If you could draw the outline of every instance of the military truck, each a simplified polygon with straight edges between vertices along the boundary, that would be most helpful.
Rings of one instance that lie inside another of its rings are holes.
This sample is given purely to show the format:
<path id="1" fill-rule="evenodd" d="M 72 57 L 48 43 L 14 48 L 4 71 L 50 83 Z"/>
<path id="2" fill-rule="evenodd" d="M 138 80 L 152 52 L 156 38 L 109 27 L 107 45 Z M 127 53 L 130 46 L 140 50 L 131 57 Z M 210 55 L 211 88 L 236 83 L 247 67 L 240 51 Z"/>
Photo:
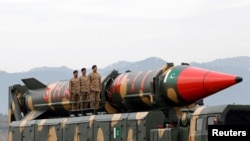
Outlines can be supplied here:
<path id="1" fill-rule="evenodd" d="M 135 141 L 159 141 L 163 140 L 176 141 L 207 141 L 207 124 L 228 124 L 231 118 L 238 119 L 234 120 L 235 124 L 241 123 L 242 124 L 249 123 L 249 106 L 245 105 L 225 105 L 208 107 L 204 107 L 202 99 L 243 81 L 241 77 L 237 76 L 189 66 L 187 63 L 175 66 L 171 63 L 168 63 L 160 69 L 146 71 L 118 73 L 115 69 L 107 76 L 102 79 L 102 89 L 99 109 L 93 109 L 89 108 L 73 110 L 71 108 L 70 94 L 68 89 L 69 85 L 68 80 L 63 80 L 46 85 L 34 78 L 30 78 L 22 79 L 24 85 L 20 84 L 15 84 L 9 87 L 9 126 L 8 141 L 88 141 L 116 141 L 120 140 Z M 234 113 L 245 113 L 240 116 L 240 114 L 235 115 Z M 71 116 L 73 112 L 75 116 Z"/>

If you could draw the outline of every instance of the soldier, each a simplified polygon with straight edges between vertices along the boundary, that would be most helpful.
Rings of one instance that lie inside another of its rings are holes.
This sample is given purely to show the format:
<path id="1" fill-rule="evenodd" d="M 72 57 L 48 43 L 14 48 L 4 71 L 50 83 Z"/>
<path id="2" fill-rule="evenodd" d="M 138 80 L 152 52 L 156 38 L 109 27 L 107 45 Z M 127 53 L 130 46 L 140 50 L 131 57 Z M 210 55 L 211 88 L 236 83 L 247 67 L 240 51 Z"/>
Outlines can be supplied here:
<path id="1" fill-rule="evenodd" d="M 82 68 L 81 70 L 82 74 L 80 78 L 80 99 L 81 103 L 80 105 L 80 109 L 83 109 L 88 108 L 89 104 L 90 96 L 90 90 L 89 79 L 87 75 L 86 77 L 86 68 Z"/>
<path id="2" fill-rule="evenodd" d="M 92 73 L 91 73 L 88 75 L 90 83 L 90 97 L 91 101 L 90 104 L 90 108 L 97 109 L 99 108 L 100 97 L 100 93 L 102 88 L 101 83 L 101 76 L 97 71 L 97 67 L 98 66 L 94 65 L 92 67 Z"/>
<path id="3" fill-rule="evenodd" d="M 71 95 L 71 100 L 72 104 L 71 105 L 71 109 L 74 110 L 79 109 L 79 100 L 80 86 L 80 82 L 78 76 L 78 72 L 79 71 L 75 70 L 73 72 L 74 77 L 70 79 L 69 84 L 69 91 Z"/>

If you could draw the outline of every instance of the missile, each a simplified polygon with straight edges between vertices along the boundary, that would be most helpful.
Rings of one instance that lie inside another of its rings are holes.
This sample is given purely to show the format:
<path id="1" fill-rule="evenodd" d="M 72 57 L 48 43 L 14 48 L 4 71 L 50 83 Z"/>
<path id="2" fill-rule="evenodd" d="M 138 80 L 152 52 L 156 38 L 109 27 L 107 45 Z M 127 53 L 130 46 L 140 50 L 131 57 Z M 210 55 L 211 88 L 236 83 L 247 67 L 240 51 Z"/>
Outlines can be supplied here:
<path id="1" fill-rule="evenodd" d="M 117 110 L 127 110 L 134 111 L 147 110 L 153 107 L 157 109 L 168 108 L 174 106 L 186 106 L 216 93 L 220 91 L 238 83 L 242 81 L 241 77 L 229 74 L 188 66 L 186 65 L 174 66 L 166 66 L 159 70 L 152 70 L 136 72 L 130 72 L 122 74 L 116 77 L 116 78 L 108 90 L 107 94 L 109 103 L 106 103 L 106 110 L 110 111 Z"/>
<path id="2" fill-rule="evenodd" d="M 27 88 L 28 89 L 25 93 L 25 101 L 26 109 L 29 111 L 38 111 L 36 116 L 38 116 L 46 112 L 50 112 L 48 114 L 49 116 L 52 112 L 52 115 L 59 115 L 57 116 L 67 115 L 69 110 L 70 110 L 70 96 L 71 96 L 69 92 L 69 81 L 67 80 L 58 81 L 47 85 L 44 84 L 38 80 L 34 78 L 29 78 L 25 79 L 21 79 Z"/>
<path id="3" fill-rule="evenodd" d="M 208 70 L 187 65 L 179 65 L 175 66 L 170 63 L 160 69 L 136 72 L 116 73 L 116 75 L 108 75 L 102 80 L 101 105 L 106 112 L 111 113 L 135 111 L 142 111 L 156 109 L 168 109 L 175 106 L 176 107 L 186 106 L 212 95 L 218 92 L 234 85 L 242 81 L 242 77 L 230 74 Z M 68 115 L 70 108 L 69 80 L 63 80 L 46 85 L 34 78 L 21 79 L 28 89 L 25 93 L 25 101 L 26 109 L 31 112 L 36 111 L 38 116 L 46 112 L 48 116 L 52 116 Z"/>

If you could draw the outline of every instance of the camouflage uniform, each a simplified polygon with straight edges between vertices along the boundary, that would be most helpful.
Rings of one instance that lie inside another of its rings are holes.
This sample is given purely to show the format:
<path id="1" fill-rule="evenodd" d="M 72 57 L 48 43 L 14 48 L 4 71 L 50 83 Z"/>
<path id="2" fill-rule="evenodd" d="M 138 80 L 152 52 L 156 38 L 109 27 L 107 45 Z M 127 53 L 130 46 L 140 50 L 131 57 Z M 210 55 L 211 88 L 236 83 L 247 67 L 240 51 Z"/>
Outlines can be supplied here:
<path id="1" fill-rule="evenodd" d="M 72 107 L 71 108 L 72 110 L 79 109 L 79 99 L 80 87 L 80 83 L 79 78 L 72 77 L 74 78 L 70 79 L 69 86 L 69 91 L 71 95 L 71 99 L 72 105 L 71 105 Z"/>
<path id="2" fill-rule="evenodd" d="M 90 85 L 90 97 L 91 101 L 90 104 L 90 108 L 94 108 L 97 109 L 99 108 L 100 98 L 100 93 L 102 88 L 101 83 L 101 76 L 100 74 L 96 72 L 91 72 L 93 73 L 90 73 L 88 77 L 89 77 Z"/>
<path id="3" fill-rule="evenodd" d="M 79 79 L 80 79 L 80 99 L 81 103 L 80 105 L 80 109 L 88 108 L 89 104 L 88 100 L 90 100 L 90 92 L 89 79 L 86 75 L 82 75 Z"/>

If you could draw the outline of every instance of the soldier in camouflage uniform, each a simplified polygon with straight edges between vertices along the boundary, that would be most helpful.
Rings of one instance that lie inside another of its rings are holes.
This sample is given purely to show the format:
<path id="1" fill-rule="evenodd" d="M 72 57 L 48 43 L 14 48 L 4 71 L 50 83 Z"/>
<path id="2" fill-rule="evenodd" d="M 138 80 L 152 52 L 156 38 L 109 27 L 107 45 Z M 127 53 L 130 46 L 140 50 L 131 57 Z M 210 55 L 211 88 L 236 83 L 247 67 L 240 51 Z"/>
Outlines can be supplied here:
<path id="1" fill-rule="evenodd" d="M 86 68 L 82 68 L 81 70 L 82 74 L 80 78 L 79 77 L 80 81 L 80 99 L 81 103 L 80 105 L 80 109 L 83 109 L 88 108 L 89 104 L 90 96 L 90 90 L 89 79 L 87 75 L 86 77 Z"/>
<path id="2" fill-rule="evenodd" d="M 71 95 L 71 100 L 72 104 L 71 105 L 71 109 L 74 110 L 79 109 L 79 102 L 80 86 L 80 82 L 78 76 L 78 71 L 77 70 L 73 71 L 73 73 L 74 77 L 70 79 L 69 84 L 69 91 Z"/>
<path id="3" fill-rule="evenodd" d="M 100 97 L 100 93 L 102 88 L 101 83 L 101 76 L 97 71 L 97 67 L 98 66 L 94 65 L 92 67 L 93 72 L 88 75 L 90 83 L 90 97 L 91 101 L 90 104 L 90 108 L 98 109 L 99 107 Z"/>

